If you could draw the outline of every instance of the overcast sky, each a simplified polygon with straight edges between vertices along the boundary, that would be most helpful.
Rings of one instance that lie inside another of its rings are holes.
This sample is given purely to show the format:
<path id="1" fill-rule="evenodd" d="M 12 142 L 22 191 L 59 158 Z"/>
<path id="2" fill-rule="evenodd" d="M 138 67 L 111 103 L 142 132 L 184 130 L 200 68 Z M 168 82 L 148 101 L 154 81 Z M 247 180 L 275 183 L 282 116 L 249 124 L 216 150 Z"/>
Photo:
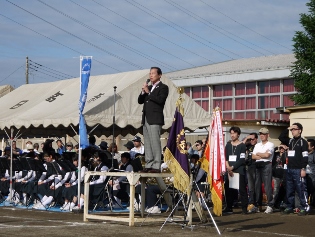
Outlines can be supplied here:
<path id="1" fill-rule="evenodd" d="M 302 29 L 299 20 L 299 14 L 308 12 L 305 0 L 166 0 L 37 0 L 0 0 L 0 28 L 1 32 L 0 43 L 0 85 L 8 84 L 17 87 L 25 83 L 25 63 L 27 55 L 31 61 L 29 83 L 39 83 L 66 79 L 79 76 L 79 55 L 93 56 L 91 75 L 109 74 L 148 68 L 159 65 L 164 73 L 184 69 L 236 59 L 271 55 L 292 53 L 292 41 L 295 31 Z"/>

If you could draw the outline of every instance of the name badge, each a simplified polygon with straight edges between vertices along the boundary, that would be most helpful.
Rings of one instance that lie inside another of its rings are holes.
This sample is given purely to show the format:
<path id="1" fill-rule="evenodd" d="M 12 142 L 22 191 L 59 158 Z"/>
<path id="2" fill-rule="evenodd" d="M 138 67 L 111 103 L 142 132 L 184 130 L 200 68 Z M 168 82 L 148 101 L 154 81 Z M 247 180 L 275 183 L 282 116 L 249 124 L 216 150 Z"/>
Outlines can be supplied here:
<path id="1" fill-rule="evenodd" d="M 282 168 L 287 169 L 287 164 L 284 164 L 284 167 Z"/>
<path id="2" fill-rule="evenodd" d="M 295 150 L 289 150 L 288 153 L 289 158 L 290 157 L 294 157 L 295 155 Z"/>
<path id="3" fill-rule="evenodd" d="M 236 161 L 237 156 L 235 155 L 229 155 L 229 161 L 234 162 Z"/>
<path id="4" fill-rule="evenodd" d="M 240 155 L 240 159 L 245 159 L 245 153 L 241 153 Z"/>

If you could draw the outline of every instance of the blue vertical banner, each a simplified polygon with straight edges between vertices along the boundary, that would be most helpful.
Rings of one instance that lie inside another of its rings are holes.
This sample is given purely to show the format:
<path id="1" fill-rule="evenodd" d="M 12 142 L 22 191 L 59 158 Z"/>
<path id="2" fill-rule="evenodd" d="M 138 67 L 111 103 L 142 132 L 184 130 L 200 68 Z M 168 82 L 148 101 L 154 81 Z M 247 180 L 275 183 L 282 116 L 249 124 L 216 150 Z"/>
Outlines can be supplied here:
<path id="1" fill-rule="evenodd" d="M 88 56 L 80 56 L 80 68 L 81 72 L 80 77 L 80 84 L 81 92 L 79 102 L 79 126 L 80 148 L 84 149 L 89 146 L 88 138 L 87 135 L 86 124 L 83 113 L 87 97 L 87 93 L 89 81 L 91 66 L 92 57 Z"/>

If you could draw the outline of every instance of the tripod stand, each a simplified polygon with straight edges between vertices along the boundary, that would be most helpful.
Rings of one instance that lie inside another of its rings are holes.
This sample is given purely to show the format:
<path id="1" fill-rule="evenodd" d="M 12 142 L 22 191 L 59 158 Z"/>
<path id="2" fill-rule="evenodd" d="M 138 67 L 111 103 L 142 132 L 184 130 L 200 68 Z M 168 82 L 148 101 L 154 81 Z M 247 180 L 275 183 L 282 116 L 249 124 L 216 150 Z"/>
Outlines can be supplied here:
<path id="1" fill-rule="evenodd" d="M 201 200 L 197 200 L 196 194 L 194 191 L 193 187 L 195 186 L 200 194 L 201 192 L 196 181 L 197 174 L 199 173 L 200 169 L 200 163 L 196 168 L 192 176 L 191 174 L 190 192 L 188 198 L 187 205 L 184 204 L 184 212 L 185 210 L 184 217 L 184 222 L 182 226 L 182 228 L 184 228 L 186 224 L 186 216 L 187 218 L 188 214 L 187 206 L 188 206 L 190 210 L 189 212 L 191 213 L 191 207 L 192 209 L 191 200 L 193 200 L 196 212 L 197 212 L 201 220 L 202 221 L 206 221 L 202 218 L 203 216 L 203 211 L 201 208 Z M 183 199 L 185 195 L 183 192 L 179 200 L 173 209 L 170 214 L 161 227 L 160 232 L 164 226 L 179 204 Z M 211 213 L 210 210 L 206 204 L 206 208 L 208 213 L 211 218 L 214 225 L 219 235 L 221 235 L 221 234 Z M 201 194 L 202 202 L 206 203 L 205 202 L 205 199 Z"/>

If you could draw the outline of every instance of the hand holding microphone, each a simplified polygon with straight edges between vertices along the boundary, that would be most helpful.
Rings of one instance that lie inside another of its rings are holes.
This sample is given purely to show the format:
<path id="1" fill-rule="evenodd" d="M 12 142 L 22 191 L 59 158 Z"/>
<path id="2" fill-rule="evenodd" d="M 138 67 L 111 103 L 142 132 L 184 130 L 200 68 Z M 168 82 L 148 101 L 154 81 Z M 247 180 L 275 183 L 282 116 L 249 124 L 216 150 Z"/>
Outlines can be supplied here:
<path id="1" fill-rule="evenodd" d="M 148 86 L 149 81 L 150 83 L 150 79 L 147 79 L 145 83 L 143 84 L 142 91 L 144 93 L 149 93 L 150 92 Z"/>

